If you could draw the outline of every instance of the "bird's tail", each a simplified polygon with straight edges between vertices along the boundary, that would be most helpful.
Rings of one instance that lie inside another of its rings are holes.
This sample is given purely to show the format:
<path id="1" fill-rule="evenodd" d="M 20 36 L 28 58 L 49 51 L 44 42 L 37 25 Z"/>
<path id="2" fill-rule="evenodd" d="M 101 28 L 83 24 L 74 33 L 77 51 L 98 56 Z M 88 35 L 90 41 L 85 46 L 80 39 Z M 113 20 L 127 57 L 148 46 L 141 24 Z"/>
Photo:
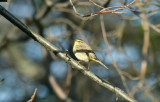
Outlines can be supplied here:
<path id="1" fill-rule="evenodd" d="M 107 69 L 109 68 L 99 60 L 97 59 L 91 58 L 89 57 L 90 60 L 97 62 L 103 66 Z"/>
<path id="2" fill-rule="evenodd" d="M 103 66 L 107 69 L 109 68 L 99 60 L 97 62 Z"/>

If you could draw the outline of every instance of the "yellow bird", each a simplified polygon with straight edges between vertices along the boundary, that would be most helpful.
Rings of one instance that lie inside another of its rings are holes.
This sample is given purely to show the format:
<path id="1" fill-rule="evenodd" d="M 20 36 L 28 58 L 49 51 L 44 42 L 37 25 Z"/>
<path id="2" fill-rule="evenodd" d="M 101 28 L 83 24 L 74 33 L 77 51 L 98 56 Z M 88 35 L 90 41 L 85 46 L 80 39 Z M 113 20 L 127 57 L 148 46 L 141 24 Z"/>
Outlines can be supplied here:
<path id="1" fill-rule="evenodd" d="M 107 69 L 109 68 L 105 65 L 98 59 L 96 55 L 93 51 L 90 46 L 81 39 L 76 39 L 73 47 L 73 52 L 78 60 L 89 63 L 90 61 L 94 61 L 97 62 L 103 66 Z"/>

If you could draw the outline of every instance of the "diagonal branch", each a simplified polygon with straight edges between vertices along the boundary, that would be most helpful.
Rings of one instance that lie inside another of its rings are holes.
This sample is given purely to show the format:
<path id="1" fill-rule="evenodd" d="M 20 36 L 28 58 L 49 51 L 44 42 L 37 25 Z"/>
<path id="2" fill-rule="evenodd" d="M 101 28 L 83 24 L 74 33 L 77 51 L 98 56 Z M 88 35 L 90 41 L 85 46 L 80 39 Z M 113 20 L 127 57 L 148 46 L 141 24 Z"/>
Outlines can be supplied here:
<path id="1" fill-rule="evenodd" d="M 74 101 L 67 96 L 67 95 L 58 84 L 55 78 L 53 77 L 55 76 L 49 75 L 49 81 L 51 85 L 52 88 L 58 97 L 62 100 L 68 102 L 76 102 Z"/>
<path id="2" fill-rule="evenodd" d="M 34 99 L 36 95 L 37 89 L 38 88 L 36 88 L 32 96 L 31 95 L 31 99 L 26 102 L 33 102 Z"/>
<path id="3" fill-rule="evenodd" d="M 34 39 L 34 40 L 38 42 L 52 52 L 58 52 L 57 55 L 58 56 L 62 59 L 64 60 L 74 68 L 77 70 L 78 70 L 86 76 L 88 77 L 99 84 L 100 85 L 115 93 L 117 96 L 127 101 L 132 102 L 137 102 L 134 98 L 130 97 L 123 91 L 117 87 L 115 87 L 110 84 L 106 81 L 105 81 L 97 76 L 82 65 L 77 62 L 77 61 L 73 59 L 65 53 L 62 53 L 59 48 L 54 45 L 50 42 L 38 34 L 32 31 L 25 25 L 19 20 L 10 13 L 4 8 L 0 5 L 0 14 L 3 16 L 12 23 L 24 32 L 30 37 Z"/>
<path id="4" fill-rule="evenodd" d="M 107 48 L 108 50 L 109 55 L 113 63 L 113 65 L 119 74 L 125 88 L 128 94 L 129 92 L 129 90 L 127 86 L 125 77 L 123 76 L 122 72 L 119 67 L 118 67 L 116 62 L 114 60 L 111 53 L 109 45 L 106 34 L 106 32 L 103 19 L 103 15 L 100 15 L 100 21 L 102 32 L 103 37 Z"/>

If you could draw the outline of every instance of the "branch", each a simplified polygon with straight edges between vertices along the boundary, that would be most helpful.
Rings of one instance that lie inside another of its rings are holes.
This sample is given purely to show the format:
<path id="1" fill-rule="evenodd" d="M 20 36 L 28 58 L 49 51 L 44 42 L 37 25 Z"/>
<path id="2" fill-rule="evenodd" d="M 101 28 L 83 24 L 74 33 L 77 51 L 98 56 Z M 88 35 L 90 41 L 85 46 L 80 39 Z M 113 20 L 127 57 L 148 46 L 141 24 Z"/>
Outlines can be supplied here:
<path id="1" fill-rule="evenodd" d="M 76 14 L 82 17 L 88 17 L 95 16 L 100 14 L 111 13 L 116 13 L 114 14 L 120 13 L 118 14 L 127 13 L 125 12 L 117 12 L 124 9 L 125 8 L 129 10 L 134 11 L 133 9 L 129 8 L 132 4 L 136 2 L 138 0 L 134 0 L 128 4 L 124 6 L 120 6 L 108 7 L 107 8 L 103 7 L 102 6 L 97 4 L 91 0 L 88 1 L 90 2 L 94 5 L 100 8 L 101 10 L 99 12 L 95 12 L 85 15 L 80 14 L 77 10 L 72 1 L 73 0 L 69 0 L 73 9 L 75 13 Z"/>
<path id="2" fill-rule="evenodd" d="M 31 95 L 31 99 L 26 102 L 33 102 L 34 99 L 37 91 L 37 88 L 36 88 L 32 96 Z"/>
<path id="3" fill-rule="evenodd" d="M 59 85 L 54 77 L 55 76 L 49 75 L 49 81 L 52 88 L 59 98 L 64 101 L 71 102 L 75 102 L 67 96 L 67 95 L 62 89 Z"/>
<path id="4" fill-rule="evenodd" d="M 113 65 L 119 74 L 123 84 L 127 92 L 128 94 L 129 92 L 129 90 L 127 86 L 125 78 L 122 73 L 122 72 L 115 61 L 114 60 L 111 53 L 108 41 L 106 34 L 105 26 L 104 23 L 103 19 L 103 15 L 101 15 L 100 18 L 100 23 L 102 31 L 102 36 L 103 34 L 104 41 L 108 50 L 109 55 L 113 63 Z"/>
<path id="5" fill-rule="evenodd" d="M 123 91 L 117 87 L 115 87 L 110 84 L 106 81 L 100 78 L 86 68 L 82 65 L 77 62 L 77 61 L 73 59 L 65 53 L 62 53 L 59 48 L 58 48 L 50 42 L 43 38 L 43 37 L 32 31 L 25 25 L 10 13 L 4 8 L 0 5 L 0 14 L 3 16 L 12 23 L 24 32 L 30 37 L 34 39 L 34 40 L 38 42 L 52 52 L 58 52 L 57 55 L 58 56 L 62 59 L 64 60 L 74 68 L 78 70 L 83 73 L 83 74 L 99 84 L 100 85 L 115 93 L 117 96 L 127 101 L 132 102 L 137 102 L 134 98 L 130 97 Z"/>
<path id="6" fill-rule="evenodd" d="M 147 61 L 148 59 L 147 58 L 149 50 L 150 42 L 150 35 L 149 22 L 148 24 L 146 13 L 144 7 L 142 6 L 143 2 L 137 2 L 139 3 L 139 7 L 142 11 L 140 16 L 141 18 L 141 23 L 144 33 L 143 41 L 142 54 L 142 58 L 143 58 L 141 63 L 140 74 L 140 80 L 137 84 L 137 85 L 134 86 L 131 92 L 132 92 L 133 96 L 134 95 L 136 91 L 140 88 L 143 88 L 144 87 L 146 74 L 148 64 Z"/>

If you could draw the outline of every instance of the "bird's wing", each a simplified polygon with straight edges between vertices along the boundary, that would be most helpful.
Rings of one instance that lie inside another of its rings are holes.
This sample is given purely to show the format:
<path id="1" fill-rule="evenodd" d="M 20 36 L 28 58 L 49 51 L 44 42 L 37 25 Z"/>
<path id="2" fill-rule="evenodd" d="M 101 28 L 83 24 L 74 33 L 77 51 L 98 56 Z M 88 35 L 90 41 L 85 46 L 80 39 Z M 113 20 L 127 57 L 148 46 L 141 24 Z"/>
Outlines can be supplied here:
<path id="1" fill-rule="evenodd" d="M 87 43 L 83 42 L 83 43 L 80 44 L 82 45 L 78 45 L 77 48 L 76 52 L 84 52 L 88 53 L 93 52 L 91 48 Z"/>
<path id="2" fill-rule="evenodd" d="M 83 51 L 87 53 L 85 54 L 87 54 L 89 58 L 94 58 L 92 59 L 98 60 L 97 56 L 96 55 L 93 51 L 89 45 L 84 42 L 83 46 L 82 44 L 82 49 L 85 50 Z"/>
<path id="3" fill-rule="evenodd" d="M 89 58 L 92 58 L 91 61 L 92 59 L 99 60 L 96 55 L 93 51 L 92 51 L 88 53 Z"/>

